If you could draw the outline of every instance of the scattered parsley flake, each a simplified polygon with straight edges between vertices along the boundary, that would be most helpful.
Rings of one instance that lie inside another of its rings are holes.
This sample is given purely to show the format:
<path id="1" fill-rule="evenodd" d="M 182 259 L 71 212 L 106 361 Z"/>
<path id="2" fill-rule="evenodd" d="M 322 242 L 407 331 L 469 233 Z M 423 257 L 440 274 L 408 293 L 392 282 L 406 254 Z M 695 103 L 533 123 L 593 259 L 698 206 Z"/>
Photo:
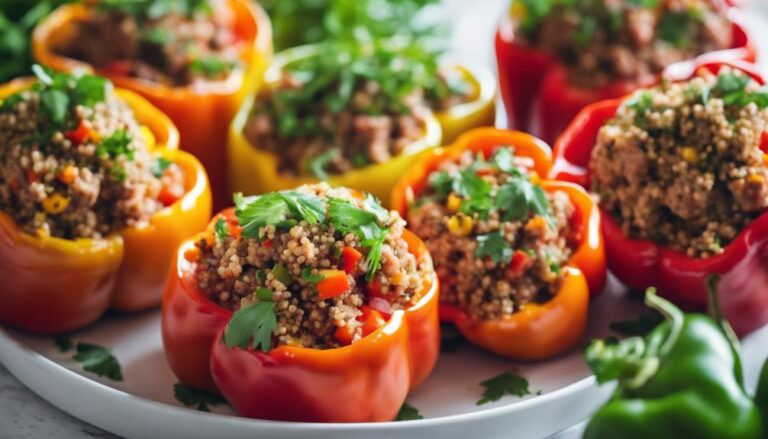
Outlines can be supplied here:
<path id="1" fill-rule="evenodd" d="M 219 217 L 214 226 L 214 229 L 216 240 L 220 242 L 226 239 L 229 235 L 229 227 L 227 221 L 224 217 Z"/>
<path id="2" fill-rule="evenodd" d="M 423 419 L 424 417 L 420 413 L 418 409 L 412 406 L 406 402 L 404 402 L 395 418 L 395 421 L 403 421 Z"/>
<path id="3" fill-rule="evenodd" d="M 481 259 L 487 256 L 491 258 L 496 263 L 507 263 L 512 259 L 513 251 L 508 241 L 503 237 L 499 231 L 495 231 L 484 235 L 477 236 L 477 245 L 475 253 L 476 257 Z"/>
<path id="4" fill-rule="evenodd" d="M 226 403 L 226 400 L 222 397 L 214 393 L 191 388 L 181 383 L 174 383 L 174 396 L 176 400 L 185 406 L 190 407 L 196 407 L 197 410 L 201 411 L 210 412 L 209 405 L 214 406 Z"/>
<path id="5" fill-rule="evenodd" d="M 523 397 L 532 394 L 529 388 L 529 382 L 524 378 L 516 374 L 508 372 L 503 373 L 480 383 L 485 389 L 481 399 L 476 402 L 476 406 L 500 400 L 504 395 L 511 395 L 519 397 Z"/>
<path id="6" fill-rule="evenodd" d="M 302 280 L 310 284 L 315 284 L 321 281 L 325 278 L 322 274 L 317 273 L 313 274 L 312 272 L 312 268 L 307 266 L 307 267 L 302 268 L 301 275 Z"/>
<path id="7" fill-rule="evenodd" d="M 87 343 L 77 343 L 76 348 L 76 352 L 73 359 L 79 362 L 84 370 L 90 372 L 97 374 L 99 376 L 103 376 L 115 381 L 122 381 L 123 379 L 120 365 L 115 356 L 106 348 L 98 345 Z"/>

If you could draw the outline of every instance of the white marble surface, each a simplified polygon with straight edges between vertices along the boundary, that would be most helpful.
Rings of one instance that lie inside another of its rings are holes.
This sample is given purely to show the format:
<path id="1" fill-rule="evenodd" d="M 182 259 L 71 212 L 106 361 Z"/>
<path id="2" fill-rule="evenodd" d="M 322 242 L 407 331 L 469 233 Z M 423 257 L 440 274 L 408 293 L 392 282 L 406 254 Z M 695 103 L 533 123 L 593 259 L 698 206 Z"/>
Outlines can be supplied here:
<path id="1" fill-rule="evenodd" d="M 12 376 L 8 372 L 4 367 L 0 366 L 0 439 L 54 438 L 61 439 L 90 437 L 95 438 L 111 438 L 115 436 L 75 419 L 52 406 L 27 389 Z M 493 65 L 492 39 L 496 18 L 505 6 L 507 0 L 475 0 L 471 2 L 464 0 L 445 0 L 441 13 L 447 14 L 454 23 L 454 32 L 452 40 L 453 52 L 465 59 Z M 749 29 L 759 35 L 758 40 L 762 44 L 765 39 L 768 17 L 768 0 L 754 0 L 749 16 Z M 559 437 L 575 438 L 579 436 L 580 429 L 575 427 Z M 768 45 L 761 44 L 761 59 L 763 66 L 768 58 Z"/>

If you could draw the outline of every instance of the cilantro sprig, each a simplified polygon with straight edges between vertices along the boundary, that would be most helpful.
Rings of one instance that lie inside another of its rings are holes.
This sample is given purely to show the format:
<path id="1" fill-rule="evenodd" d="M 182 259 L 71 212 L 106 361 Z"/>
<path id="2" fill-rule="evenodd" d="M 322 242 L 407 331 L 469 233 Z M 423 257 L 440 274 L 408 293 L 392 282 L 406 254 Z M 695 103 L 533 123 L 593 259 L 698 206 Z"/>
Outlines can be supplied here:
<path id="1" fill-rule="evenodd" d="M 80 342 L 76 343 L 69 337 L 65 336 L 60 336 L 53 339 L 60 352 L 69 352 L 74 349 L 75 353 L 72 359 L 80 363 L 83 370 L 105 377 L 114 381 L 122 381 L 123 377 L 120 363 L 111 351 L 107 348 L 96 344 Z"/>
<path id="2" fill-rule="evenodd" d="M 379 224 L 380 215 L 383 210 L 379 202 L 372 198 L 367 198 L 368 205 L 376 205 L 374 209 L 365 210 L 355 206 L 347 200 L 335 199 L 330 200 L 328 209 L 329 221 L 335 228 L 343 234 L 352 233 L 358 236 L 363 246 L 368 248 L 368 253 L 365 258 L 367 270 L 366 278 L 370 281 L 381 266 L 381 257 L 382 247 L 389 229 Z"/>
<path id="3" fill-rule="evenodd" d="M 476 405 L 481 405 L 500 400 L 503 396 L 508 395 L 522 397 L 533 394 L 530 389 L 528 380 L 521 376 L 510 372 L 505 372 L 501 374 L 480 383 L 485 389 L 481 398 L 477 401 Z"/>
<path id="4" fill-rule="evenodd" d="M 413 420 L 424 419 L 424 416 L 422 416 L 417 408 L 411 405 L 406 402 L 404 402 L 395 418 L 395 421 L 404 421 Z"/>
<path id="5" fill-rule="evenodd" d="M 195 407 L 198 411 L 210 412 L 210 406 L 215 406 L 226 403 L 226 400 L 221 396 L 214 393 L 191 388 L 181 383 L 174 383 L 174 396 L 177 401 L 188 407 Z"/>
<path id="6" fill-rule="evenodd" d="M 242 349 L 246 349 L 251 348 L 255 350 L 261 348 L 262 352 L 267 352 L 271 349 L 273 332 L 277 326 L 277 320 L 275 310 L 275 302 L 263 299 L 265 295 L 260 295 L 260 301 L 243 306 L 234 313 L 223 334 L 223 340 L 226 345 L 231 348 L 238 347 Z"/>

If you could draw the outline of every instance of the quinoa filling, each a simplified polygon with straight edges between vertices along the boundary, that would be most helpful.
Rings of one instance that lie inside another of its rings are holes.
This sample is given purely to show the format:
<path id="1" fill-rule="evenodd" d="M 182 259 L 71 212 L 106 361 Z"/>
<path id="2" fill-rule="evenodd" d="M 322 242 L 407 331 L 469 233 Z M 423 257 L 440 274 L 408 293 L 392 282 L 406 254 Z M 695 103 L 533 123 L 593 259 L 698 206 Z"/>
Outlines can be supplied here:
<path id="1" fill-rule="evenodd" d="M 413 231 L 424 240 L 431 253 L 441 284 L 441 302 L 456 306 L 466 311 L 471 318 L 479 320 L 496 319 L 516 312 L 527 303 L 544 303 L 556 295 L 563 277 L 563 266 L 567 263 L 575 243 L 574 232 L 568 228 L 574 208 L 568 196 L 561 191 L 547 192 L 535 183 L 538 177 L 528 173 L 530 159 L 514 157 L 512 146 L 498 146 L 489 157 L 466 150 L 458 159 L 444 162 L 429 175 L 426 189 L 408 210 L 407 220 Z"/>
<path id="2" fill-rule="evenodd" d="M 113 93 L 111 83 L 101 77 L 85 75 L 52 74 L 35 65 L 37 81 L 29 88 L 0 101 L 0 211 L 10 215 L 22 230 L 37 237 L 51 236 L 68 239 L 83 238 L 101 238 L 123 228 L 144 225 L 154 213 L 174 202 L 184 194 L 184 174 L 178 166 L 162 158 L 156 158 L 149 152 L 144 127 L 140 127 L 128 105 Z"/>
<path id="3" fill-rule="evenodd" d="M 514 0 L 512 8 L 512 15 L 522 43 L 551 54 L 568 67 L 568 80 L 574 85 L 586 88 L 595 88 L 617 80 L 637 80 L 645 76 L 656 74 L 672 63 L 694 58 L 701 54 L 731 47 L 733 39 L 730 20 L 709 0 L 659 0 L 639 2 L 635 0 L 591 0 L 574 2 L 569 0 Z"/>
<path id="4" fill-rule="evenodd" d="M 402 153 L 416 141 L 423 138 L 426 130 L 426 121 L 432 110 L 439 111 L 470 99 L 474 91 L 472 86 L 460 71 L 439 68 L 434 56 L 413 43 L 402 50 L 384 47 L 379 43 L 372 47 L 348 43 L 337 43 L 322 51 L 322 56 L 312 56 L 287 64 L 280 73 L 280 80 L 275 86 L 266 88 L 258 95 L 243 131 L 250 144 L 277 155 L 279 172 L 295 175 L 311 175 L 326 180 L 329 174 L 340 174 L 372 164 L 383 163 Z"/>
<path id="5" fill-rule="evenodd" d="M 601 127 L 590 161 L 593 191 L 599 194 L 602 209 L 617 220 L 627 234 L 634 238 L 649 239 L 696 257 L 705 257 L 721 253 L 743 228 L 768 208 L 768 171 L 763 140 L 768 124 L 768 88 L 760 86 L 748 76 L 739 71 L 722 69 L 717 76 L 707 73 L 686 82 L 662 84 L 658 87 L 637 92 L 620 106 L 614 118 Z"/>
<path id="6" fill-rule="evenodd" d="M 73 37 L 59 49 L 62 55 L 88 62 L 98 70 L 112 74 L 127 75 L 170 86 L 182 86 L 198 82 L 226 79 L 238 65 L 240 47 L 232 28 L 232 12 L 222 0 L 185 0 L 181 1 L 152 0 L 143 2 L 129 1 L 101 1 L 90 7 L 91 13 L 87 18 L 77 20 L 73 27 Z"/>
<path id="7" fill-rule="evenodd" d="M 197 242 L 200 253 L 195 270 L 198 288 L 219 305 L 235 312 L 225 335 L 225 342 L 231 345 L 261 347 L 265 352 L 278 344 L 322 349 L 339 347 L 356 342 L 386 323 L 393 311 L 408 308 L 420 300 L 432 269 L 430 258 L 417 259 L 409 250 L 403 235 L 405 222 L 395 212 L 386 210 L 371 196 L 361 198 L 346 188 L 332 188 L 323 183 L 246 199 L 236 196 L 235 218 L 228 220 L 221 218 L 215 223 L 215 237 Z"/>

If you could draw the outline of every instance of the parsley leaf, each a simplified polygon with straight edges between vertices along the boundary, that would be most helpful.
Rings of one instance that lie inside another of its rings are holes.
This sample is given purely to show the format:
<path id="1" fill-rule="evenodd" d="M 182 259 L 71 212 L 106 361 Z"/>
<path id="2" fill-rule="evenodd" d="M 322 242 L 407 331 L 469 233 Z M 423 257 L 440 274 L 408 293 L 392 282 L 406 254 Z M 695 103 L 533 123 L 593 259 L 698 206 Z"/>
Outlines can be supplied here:
<path id="1" fill-rule="evenodd" d="M 103 139 L 96 149 L 96 154 L 102 157 L 112 158 L 116 158 L 122 155 L 126 156 L 129 160 L 133 159 L 135 151 L 129 147 L 133 139 L 126 129 L 118 129 L 112 133 L 109 137 Z"/>
<path id="2" fill-rule="evenodd" d="M 491 157 L 490 162 L 495 168 L 502 172 L 520 176 L 519 170 L 515 167 L 514 156 L 510 147 L 506 146 L 499 146 L 493 153 Z"/>
<path id="3" fill-rule="evenodd" d="M 115 381 L 122 381 L 123 378 L 120 365 L 115 356 L 106 348 L 94 344 L 84 343 L 77 343 L 76 349 L 77 353 L 74 355 L 73 359 L 79 362 L 82 366 L 84 370 L 97 374 L 99 376 L 103 376 Z"/>
<path id="4" fill-rule="evenodd" d="M 174 383 L 174 396 L 176 400 L 185 406 L 192 407 L 196 406 L 197 410 L 201 411 L 210 412 L 209 404 L 213 406 L 226 403 L 226 400 L 222 397 L 214 393 L 191 388 L 181 383 Z"/>
<path id="5" fill-rule="evenodd" d="M 216 240 L 220 242 L 227 238 L 229 235 L 229 228 L 227 222 L 223 217 L 219 217 L 215 224 L 214 228 Z"/>
<path id="6" fill-rule="evenodd" d="M 317 196 L 288 191 L 271 193 L 247 200 L 243 198 L 241 194 L 235 194 L 235 200 L 236 208 L 235 213 L 242 228 L 242 235 L 246 237 L 257 237 L 260 228 L 270 225 L 284 227 L 292 225 L 299 221 L 306 221 L 310 224 L 317 224 L 325 218 L 326 202 Z"/>
<path id="7" fill-rule="evenodd" d="M 340 154 L 340 150 L 337 148 L 332 148 L 318 155 L 311 160 L 309 164 L 309 169 L 312 175 L 322 180 L 328 180 L 329 177 L 325 169 L 333 160 L 336 156 Z"/>
<path id="8" fill-rule="evenodd" d="M 321 281 L 325 278 L 322 274 L 317 273 L 313 274 L 311 267 L 304 267 L 301 271 L 301 278 L 306 282 L 311 284 L 315 284 Z"/>
<path id="9" fill-rule="evenodd" d="M 412 406 L 406 402 L 404 402 L 395 418 L 395 421 L 402 421 L 423 419 L 424 417 L 420 414 L 419 410 Z"/>
<path id="10" fill-rule="evenodd" d="M 381 255 L 382 247 L 387 235 L 387 228 L 380 227 L 377 221 L 382 212 L 374 208 L 372 212 L 357 207 L 348 201 L 339 199 L 330 199 L 328 207 L 329 222 L 342 234 L 353 233 L 361 240 L 361 244 L 369 250 L 366 256 L 367 276 L 370 281 L 381 266 Z M 375 199 L 369 199 L 368 203 L 373 203 Z"/>
<path id="11" fill-rule="evenodd" d="M 68 95 L 65 91 L 57 89 L 47 89 L 40 92 L 40 99 L 41 111 L 50 118 L 55 125 L 62 125 L 66 119 L 67 114 L 70 104 L 70 99 Z"/>
<path id="12" fill-rule="evenodd" d="M 483 235 L 477 236 L 477 246 L 475 252 L 475 256 L 482 259 L 487 256 L 497 263 L 506 263 L 510 261 L 513 255 L 513 251 L 508 241 L 502 236 L 500 232 L 496 231 Z"/>
<path id="13" fill-rule="evenodd" d="M 434 172 L 429 176 L 428 181 L 429 186 L 433 188 L 436 193 L 438 198 L 443 199 L 447 197 L 451 193 L 453 185 L 453 178 L 448 172 L 444 171 Z"/>
<path id="14" fill-rule="evenodd" d="M 214 57 L 208 57 L 204 58 L 199 58 L 192 61 L 189 67 L 192 72 L 199 73 L 209 78 L 221 76 L 223 74 L 228 72 L 234 68 L 236 64 L 233 62 Z"/>
<path id="15" fill-rule="evenodd" d="M 224 343 L 230 348 L 239 347 L 246 350 L 250 347 L 255 350 L 261 347 L 263 352 L 267 352 L 271 349 L 273 332 L 277 325 L 277 320 L 275 312 L 275 303 L 271 301 L 264 301 L 253 303 L 242 307 L 234 313 L 224 332 L 223 339 Z"/>
<path id="16" fill-rule="evenodd" d="M 529 382 L 524 378 L 518 375 L 509 372 L 505 372 L 497 376 L 484 381 L 480 383 L 485 389 L 481 399 L 476 402 L 476 406 L 500 400 L 504 395 L 511 395 L 521 397 L 533 394 L 529 389 Z"/>

